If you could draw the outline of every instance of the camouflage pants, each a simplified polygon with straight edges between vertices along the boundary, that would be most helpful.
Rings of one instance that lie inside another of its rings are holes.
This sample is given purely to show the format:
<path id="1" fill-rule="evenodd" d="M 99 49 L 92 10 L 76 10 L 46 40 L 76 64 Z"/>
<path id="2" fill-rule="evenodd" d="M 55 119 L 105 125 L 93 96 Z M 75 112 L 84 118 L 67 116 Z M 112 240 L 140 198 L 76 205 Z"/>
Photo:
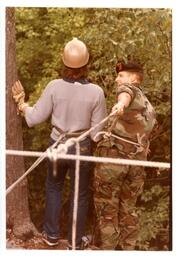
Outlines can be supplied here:
<path id="1" fill-rule="evenodd" d="M 143 167 L 133 166 L 120 165 L 108 164 L 98 164 L 95 169 L 94 186 L 94 201 L 96 213 L 97 222 L 96 229 L 96 234 L 95 241 L 97 242 L 101 249 L 108 250 L 113 250 L 117 247 L 121 248 L 121 250 L 134 250 L 137 238 L 139 226 L 138 218 L 135 210 L 136 201 L 138 197 L 141 193 L 143 188 L 145 173 Z M 114 156 L 107 151 L 107 157 L 112 157 Z M 100 154 L 104 157 L 104 152 Z"/>

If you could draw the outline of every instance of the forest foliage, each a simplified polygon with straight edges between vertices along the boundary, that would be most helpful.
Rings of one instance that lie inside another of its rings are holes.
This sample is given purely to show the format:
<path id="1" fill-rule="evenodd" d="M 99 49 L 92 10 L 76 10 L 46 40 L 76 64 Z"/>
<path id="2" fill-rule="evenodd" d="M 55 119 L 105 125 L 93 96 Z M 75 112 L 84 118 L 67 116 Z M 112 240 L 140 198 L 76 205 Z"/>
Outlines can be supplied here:
<path id="1" fill-rule="evenodd" d="M 16 8 L 16 44 L 18 76 L 25 88 L 26 98 L 30 104 L 34 104 L 49 81 L 61 77 L 63 67 L 61 56 L 65 43 L 75 37 L 84 41 L 88 47 L 90 54 L 89 71 L 89 79 L 103 88 L 106 98 L 109 113 L 116 99 L 115 90 L 115 65 L 119 58 L 126 60 L 130 56 L 140 60 L 144 67 L 145 75 L 143 86 L 143 90 L 155 108 L 157 115 L 157 124 L 151 136 L 151 151 L 148 160 L 155 161 L 170 162 L 171 158 L 171 92 L 172 80 L 171 76 L 172 42 L 172 13 L 170 9 L 146 9 L 92 8 L 45 8 Z M 171 218 L 170 214 L 171 188 L 171 175 L 170 170 L 162 170 L 146 168 L 147 176 L 144 192 L 138 202 L 137 210 L 140 216 L 140 234 L 137 244 L 138 248 L 144 250 L 170 249 L 171 239 Z M 42 223 L 42 213 L 44 206 L 44 199 L 45 165 L 44 163 L 29 176 L 29 199 L 32 218 L 39 229 Z M 45 150 L 48 144 L 51 126 L 49 121 L 30 129 L 24 124 L 24 148 L 28 150 Z M 26 167 L 30 166 L 33 160 L 26 158 Z"/>

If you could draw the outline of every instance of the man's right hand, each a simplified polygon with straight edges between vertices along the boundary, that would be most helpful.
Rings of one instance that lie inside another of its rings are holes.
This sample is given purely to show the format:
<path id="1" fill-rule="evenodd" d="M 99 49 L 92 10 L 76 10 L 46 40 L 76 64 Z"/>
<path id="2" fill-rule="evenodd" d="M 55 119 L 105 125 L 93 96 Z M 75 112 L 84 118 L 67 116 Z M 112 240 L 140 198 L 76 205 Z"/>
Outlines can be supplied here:
<path id="1" fill-rule="evenodd" d="M 116 114 L 121 115 L 124 113 L 124 109 L 125 105 L 121 102 L 119 102 L 113 106 L 112 111 L 113 112 L 115 112 L 116 110 Z"/>
<path id="2" fill-rule="evenodd" d="M 20 81 L 18 81 L 20 80 L 16 81 L 12 87 L 12 94 L 15 101 L 19 106 L 21 104 L 24 103 L 25 95 L 24 89 Z"/>
<path id="3" fill-rule="evenodd" d="M 17 104 L 17 114 L 19 114 L 21 112 L 23 115 L 25 111 L 25 109 L 28 105 L 28 103 L 25 103 L 25 94 L 24 89 L 20 81 L 18 81 L 20 80 L 16 81 L 12 87 L 12 94 L 16 104 Z"/>

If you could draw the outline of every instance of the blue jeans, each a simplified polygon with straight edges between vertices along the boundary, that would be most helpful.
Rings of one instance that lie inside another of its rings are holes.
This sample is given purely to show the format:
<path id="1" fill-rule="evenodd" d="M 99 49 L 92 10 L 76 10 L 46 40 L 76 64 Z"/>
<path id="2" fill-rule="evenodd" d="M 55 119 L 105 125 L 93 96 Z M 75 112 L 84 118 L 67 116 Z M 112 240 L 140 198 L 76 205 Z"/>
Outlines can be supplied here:
<path id="1" fill-rule="evenodd" d="M 57 174 L 54 178 L 53 173 L 53 167 L 52 162 L 49 161 L 48 167 L 48 173 L 46 183 L 46 199 L 45 216 L 43 228 L 49 237 L 56 238 L 60 238 L 60 213 L 62 205 L 62 198 L 64 181 L 68 171 L 70 178 L 70 208 L 68 216 L 68 241 L 71 246 L 72 244 L 72 218 L 73 212 L 74 190 L 75 168 L 75 160 L 65 160 L 61 159 L 57 161 Z M 80 248 L 82 237 L 84 234 L 86 218 L 88 207 L 88 194 L 90 175 L 92 166 L 91 162 L 82 161 L 80 162 L 79 185 L 78 207 L 77 218 L 76 246 Z M 92 155 L 91 139 L 87 138 L 80 143 L 80 155 Z M 71 146 L 68 151 L 68 154 L 75 154 L 75 146 Z M 52 139 L 51 144 L 55 143 Z"/>

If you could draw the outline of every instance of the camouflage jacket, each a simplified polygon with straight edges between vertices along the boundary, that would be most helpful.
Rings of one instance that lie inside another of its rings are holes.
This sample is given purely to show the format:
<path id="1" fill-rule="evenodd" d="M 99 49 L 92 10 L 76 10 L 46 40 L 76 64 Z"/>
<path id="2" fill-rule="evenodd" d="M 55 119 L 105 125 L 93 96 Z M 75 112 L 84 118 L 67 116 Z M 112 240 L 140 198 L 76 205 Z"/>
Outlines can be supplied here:
<path id="1" fill-rule="evenodd" d="M 141 158 L 136 156 L 139 155 L 144 159 L 146 157 L 149 147 L 149 136 L 153 128 L 156 121 L 155 116 L 155 112 L 153 107 L 147 98 L 139 87 L 134 85 L 128 84 L 124 84 L 117 88 L 117 95 L 123 92 L 129 93 L 132 99 L 130 105 L 124 110 L 124 114 L 122 116 L 112 117 L 108 123 L 108 125 L 105 130 L 111 132 L 114 136 L 105 137 L 98 145 L 98 147 L 102 146 L 107 147 L 114 147 L 118 148 L 123 155 L 128 158 Z M 122 138 L 126 140 L 130 141 L 133 143 L 125 142 Z M 122 139 L 118 139 L 119 136 Z"/>

